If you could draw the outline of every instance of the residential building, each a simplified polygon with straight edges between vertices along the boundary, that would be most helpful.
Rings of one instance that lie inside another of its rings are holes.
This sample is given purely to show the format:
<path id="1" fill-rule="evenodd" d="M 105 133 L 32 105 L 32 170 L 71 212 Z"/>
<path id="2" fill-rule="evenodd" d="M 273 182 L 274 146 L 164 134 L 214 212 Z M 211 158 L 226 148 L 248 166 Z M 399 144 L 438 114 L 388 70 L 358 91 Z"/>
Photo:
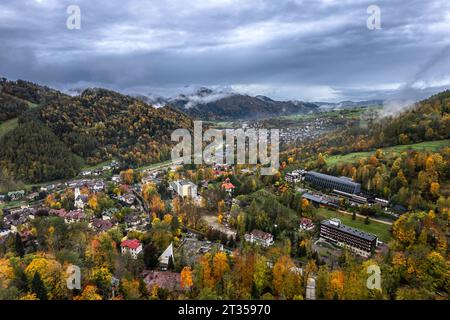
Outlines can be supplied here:
<path id="1" fill-rule="evenodd" d="M 79 222 L 85 219 L 86 217 L 84 211 L 80 209 L 76 210 L 73 210 L 66 213 L 63 217 L 66 223 L 70 223 Z"/>
<path id="2" fill-rule="evenodd" d="M 285 176 L 285 180 L 290 183 L 297 183 L 301 181 L 301 177 L 300 173 L 296 172 L 291 172 L 293 173 L 287 173 Z"/>
<path id="3" fill-rule="evenodd" d="M 115 183 L 119 183 L 121 182 L 121 178 L 120 175 L 114 175 L 113 177 L 112 175 L 111 181 Z"/>
<path id="4" fill-rule="evenodd" d="M 192 182 L 188 180 L 177 180 L 179 181 L 170 182 L 170 186 L 180 197 L 185 198 L 195 198 L 198 196 L 197 185 Z"/>
<path id="5" fill-rule="evenodd" d="M 312 220 L 311 219 L 302 217 L 300 220 L 300 222 L 299 226 L 301 230 L 309 231 L 314 229 L 315 226 Z"/>
<path id="6" fill-rule="evenodd" d="M 23 190 L 20 190 L 16 191 L 12 191 L 7 194 L 10 200 L 13 201 L 19 200 L 23 198 L 25 194 L 25 191 Z"/>
<path id="7" fill-rule="evenodd" d="M 102 219 L 94 218 L 89 226 L 93 229 L 98 232 L 105 232 L 112 228 L 114 226 L 111 220 L 109 218 L 108 220 Z"/>
<path id="8" fill-rule="evenodd" d="M 76 187 L 75 189 L 74 196 L 75 202 L 74 204 L 75 208 L 83 210 L 88 201 L 88 196 L 86 195 L 81 194 L 80 191 L 79 187 Z"/>
<path id="9" fill-rule="evenodd" d="M 359 230 L 342 224 L 339 219 L 323 220 L 320 225 L 320 237 L 335 243 L 339 246 L 349 248 L 353 252 L 364 257 L 368 257 L 375 251 L 377 244 L 377 238 L 376 236 Z"/>
<path id="10" fill-rule="evenodd" d="M 159 258 L 159 262 L 160 266 L 163 270 L 167 270 L 167 269 L 169 265 L 170 258 L 171 258 L 173 263 L 174 261 L 173 248 L 173 244 L 171 243 L 162 254 Z"/>
<path id="11" fill-rule="evenodd" d="M 144 219 L 138 213 L 134 212 L 134 213 L 129 214 L 124 217 L 124 221 L 126 226 L 126 230 L 137 230 L 141 227 L 144 227 L 144 223 L 145 223 Z"/>
<path id="12" fill-rule="evenodd" d="M 142 245 L 142 244 L 139 240 L 135 239 L 130 240 L 126 239 L 121 242 L 121 251 L 122 255 L 129 253 L 133 259 L 137 259 L 138 254 L 143 250 Z"/>
<path id="13" fill-rule="evenodd" d="M 35 201 L 39 196 L 39 193 L 37 192 L 32 192 L 34 193 L 29 193 L 31 194 L 27 195 L 27 200 L 31 201 Z"/>
<path id="14" fill-rule="evenodd" d="M 314 186 L 320 188 L 333 190 L 333 189 L 349 193 L 355 194 L 361 192 L 361 185 L 355 182 L 351 179 L 347 177 L 337 177 L 324 174 L 316 172 L 310 171 L 305 174 L 305 180 Z"/>
<path id="15" fill-rule="evenodd" d="M 235 188 L 235 186 L 231 183 L 229 178 L 227 178 L 222 184 L 222 190 L 223 190 L 229 193 L 230 194 L 232 194 Z"/>
<path id="16" fill-rule="evenodd" d="M 132 193 L 126 193 L 128 194 L 121 195 L 116 197 L 117 201 L 118 199 L 122 205 L 129 206 L 133 205 L 136 199 L 136 196 Z"/>
<path id="17" fill-rule="evenodd" d="M 269 233 L 264 232 L 260 230 L 255 229 L 250 233 L 245 234 L 245 240 L 248 242 L 263 246 L 264 247 L 268 247 L 274 244 L 273 236 Z"/>

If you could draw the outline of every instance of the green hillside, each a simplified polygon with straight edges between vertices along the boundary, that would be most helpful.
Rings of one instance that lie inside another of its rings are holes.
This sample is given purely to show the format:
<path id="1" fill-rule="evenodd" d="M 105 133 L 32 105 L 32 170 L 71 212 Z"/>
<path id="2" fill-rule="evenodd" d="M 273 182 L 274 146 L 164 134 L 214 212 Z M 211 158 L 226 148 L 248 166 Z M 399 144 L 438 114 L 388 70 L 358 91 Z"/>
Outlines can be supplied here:
<path id="1" fill-rule="evenodd" d="M 0 138 L 10 131 L 17 127 L 18 123 L 18 119 L 16 118 L 14 118 L 0 123 Z"/>
<path id="2" fill-rule="evenodd" d="M 428 141 L 415 144 L 392 146 L 394 147 L 381 148 L 385 154 L 389 154 L 394 155 L 401 152 L 410 150 L 421 151 L 431 151 L 435 152 L 445 147 L 450 147 L 450 139 L 443 140 L 433 141 Z M 333 165 L 341 163 L 353 163 L 363 158 L 367 158 L 371 156 L 376 150 L 364 152 L 355 152 L 343 155 L 338 155 L 326 157 L 326 161 L 328 165 Z"/>

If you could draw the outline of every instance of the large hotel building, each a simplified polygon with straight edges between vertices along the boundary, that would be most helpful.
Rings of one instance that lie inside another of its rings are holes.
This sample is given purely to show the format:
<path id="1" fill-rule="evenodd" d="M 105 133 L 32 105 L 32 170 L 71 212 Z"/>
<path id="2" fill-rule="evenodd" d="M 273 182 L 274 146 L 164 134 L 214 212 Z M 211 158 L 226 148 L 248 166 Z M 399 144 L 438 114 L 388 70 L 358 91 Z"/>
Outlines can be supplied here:
<path id="1" fill-rule="evenodd" d="M 375 251 L 377 244 L 377 238 L 375 235 L 369 234 L 342 224 L 339 219 L 331 219 L 329 220 L 325 220 L 320 223 L 320 237 L 333 242 L 342 247 L 348 248 L 353 252 L 364 257 L 368 257 Z"/>
<path id="2" fill-rule="evenodd" d="M 313 185 L 313 186 L 325 189 L 337 190 L 353 194 L 361 193 L 361 185 L 355 182 L 351 179 L 346 177 L 337 177 L 315 172 L 311 171 L 305 174 L 305 180 Z"/>

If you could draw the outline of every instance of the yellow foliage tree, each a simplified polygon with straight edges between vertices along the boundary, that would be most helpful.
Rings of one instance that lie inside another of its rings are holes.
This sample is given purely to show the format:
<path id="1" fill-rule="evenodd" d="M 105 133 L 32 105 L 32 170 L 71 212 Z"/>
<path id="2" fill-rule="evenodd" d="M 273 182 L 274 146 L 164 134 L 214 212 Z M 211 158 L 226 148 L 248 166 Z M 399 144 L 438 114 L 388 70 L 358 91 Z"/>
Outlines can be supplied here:
<path id="1" fill-rule="evenodd" d="M 98 207 L 98 200 L 96 195 L 92 195 L 89 199 L 88 204 L 91 209 L 96 210 Z"/>
<path id="2" fill-rule="evenodd" d="M 139 289 L 139 281 L 135 279 L 131 280 L 123 279 L 121 282 L 122 288 L 123 293 L 124 291 L 124 299 L 127 300 L 139 300 L 141 297 L 141 293 Z"/>
<path id="3" fill-rule="evenodd" d="M 149 202 L 150 202 L 152 196 L 156 194 L 157 194 L 157 186 L 153 183 L 146 183 L 142 188 L 142 195 L 145 200 Z"/>
<path id="4" fill-rule="evenodd" d="M 65 273 L 62 269 L 60 263 L 52 258 L 38 257 L 33 259 L 30 264 L 26 267 L 25 272 L 29 280 L 33 279 L 35 273 L 38 272 L 43 282 L 46 287 L 49 294 L 49 299 L 57 299 L 63 297 L 65 292 L 64 281 L 63 273 Z"/>
<path id="5" fill-rule="evenodd" d="M 432 182 L 430 186 L 430 193 L 435 196 L 438 197 L 439 195 L 440 188 L 440 184 L 437 182 Z"/>
<path id="6" fill-rule="evenodd" d="M 134 173 L 133 169 L 127 169 L 129 170 L 122 171 L 120 174 L 121 178 L 124 183 L 129 185 L 133 183 L 133 179 Z"/>
<path id="7" fill-rule="evenodd" d="M 200 282 L 200 286 L 203 288 L 208 288 L 212 289 L 215 285 L 215 281 L 214 277 L 212 273 L 212 268 L 210 263 L 211 257 L 211 255 L 212 254 L 208 253 L 200 257 L 199 262 L 200 277 L 199 278 Z"/>
<path id="8" fill-rule="evenodd" d="M 217 252 L 214 256 L 213 260 L 214 272 L 213 271 L 216 281 L 220 281 L 225 273 L 229 271 L 230 269 L 227 256 L 224 252 Z"/>
<path id="9" fill-rule="evenodd" d="M 7 288 L 10 282 L 13 277 L 13 270 L 10 264 L 9 260 L 5 259 L 0 259 L 0 286 L 1 284 L 3 288 Z"/>
<path id="10" fill-rule="evenodd" d="M 340 270 L 336 270 L 330 273 L 330 293 L 332 294 L 333 298 L 337 296 L 340 300 L 342 297 L 344 288 L 345 278 L 344 272 Z"/>
<path id="11" fill-rule="evenodd" d="M 192 271 L 190 267 L 187 266 L 182 269 L 180 277 L 181 287 L 183 289 L 189 289 L 191 288 L 193 284 Z"/>
<path id="12" fill-rule="evenodd" d="M 87 285 L 84 289 L 81 295 L 74 297 L 74 300 L 102 300 L 102 296 L 97 293 L 97 287 L 93 285 Z"/>
<path id="13" fill-rule="evenodd" d="M 291 258 L 287 255 L 283 255 L 278 259 L 273 268 L 273 285 L 277 295 L 287 299 L 293 299 L 295 296 L 300 294 L 301 281 L 300 274 L 296 271 L 296 267 Z"/>
<path id="14" fill-rule="evenodd" d="M 163 222 L 167 224 L 170 224 L 172 222 L 173 216 L 170 214 L 165 214 L 163 218 Z"/>
<path id="15" fill-rule="evenodd" d="M 151 212 L 158 214 L 163 212 L 165 208 L 165 205 L 158 194 L 155 194 L 151 197 L 150 202 L 150 208 Z"/>
<path id="16" fill-rule="evenodd" d="M 36 295 L 35 293 L 28 293 L 24 295 L 18 300 L 39 300 Z"/>

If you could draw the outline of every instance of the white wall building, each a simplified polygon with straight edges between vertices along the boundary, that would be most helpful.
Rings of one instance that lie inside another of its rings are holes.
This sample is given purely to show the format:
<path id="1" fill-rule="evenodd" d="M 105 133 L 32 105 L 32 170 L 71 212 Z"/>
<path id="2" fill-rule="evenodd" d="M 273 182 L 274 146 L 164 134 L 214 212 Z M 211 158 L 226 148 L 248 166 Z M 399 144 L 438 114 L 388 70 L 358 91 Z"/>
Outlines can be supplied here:
<path id="1" fill-rule="evenodd" d="M 260 230 L 254 230 L 250 233 L 245 234 L 245 239 L 246 241 L 251 243 L 255 243 L 264 247 L 268 247 L 274 244 L 273 236 L 269 233 L 264 232 Z"/>
<path id="2" fill-rule="evenodd" d="M 172 188 L 180 197 L 185 198 L 196 198 L 198 195 L 197 185 L 192 182 L 188 180 L 179 180 L 177 181 L 171 182 L 170 185 Z"/>
<path id="3" fill-rule="evenodd" d="M 127 239 L 122 241 L 121 246 L 121 251 L 122 255 L 129 253 L 133 259 L 137 259 L 137 255 L 142 251 L 142 244 L 139 240 L 135 239 L 129 240 Z"/>

